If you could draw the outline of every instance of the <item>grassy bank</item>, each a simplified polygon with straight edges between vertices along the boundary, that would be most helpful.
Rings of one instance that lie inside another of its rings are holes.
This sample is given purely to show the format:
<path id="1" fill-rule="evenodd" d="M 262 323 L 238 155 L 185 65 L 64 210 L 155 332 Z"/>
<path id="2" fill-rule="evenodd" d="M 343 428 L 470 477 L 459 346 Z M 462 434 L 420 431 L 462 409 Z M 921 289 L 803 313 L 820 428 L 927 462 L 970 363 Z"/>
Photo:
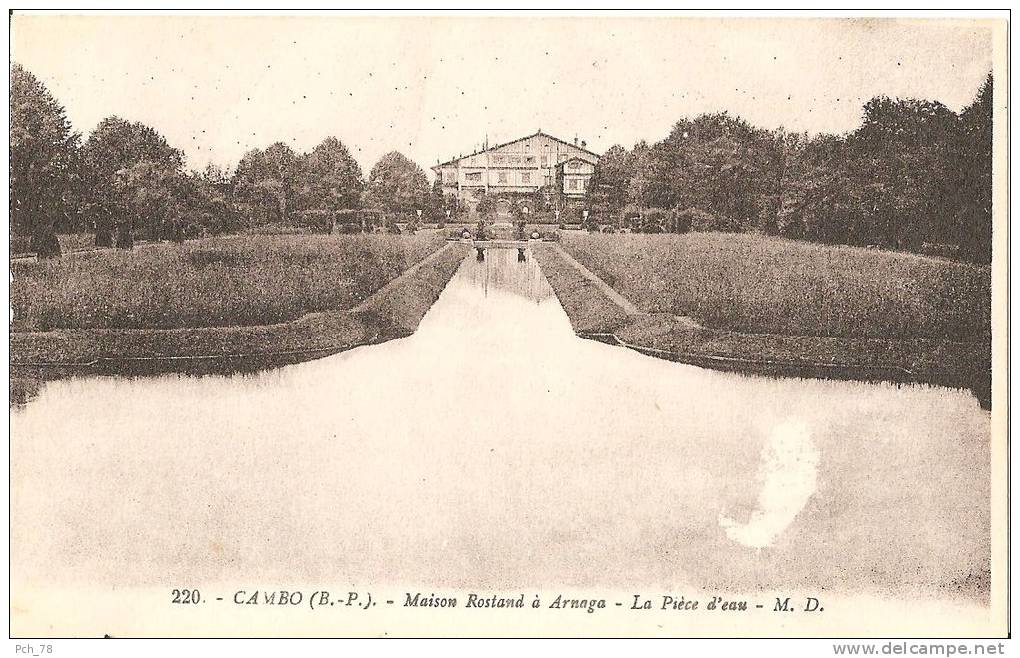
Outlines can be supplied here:
<path id="1" fill-rule="evenodd" d="M 465 245 L 444 243 L 441 239 L 434 243 L 440 250 L 407 275 L 373 295 L 355 309 L 349 301 L 339 308 L 306 313 L 293 320 L 273 323 L 211 327 L 145 328 L 82 328 L 41 332 L 15 331 L 11 333 L 11 363 L 27 365 L 11 367 L 11 402 L 23 402 L 47 379 L 99 373 L 140 374 L 171 371 L 199 374 L 247 371 L 315 358 L 356 346 L 409 335 L 439 295 L 467 253 Z M 400 236 L 370 236 L 366 244 L 384 244 L 387 253 L 402 249 L 393 243 L 406 240 L 405 253 L 415 253 L 428 243 Z M 69 366 L 37 365 L 57 363 L 80 364 Z M 346 239 L 360 241 L 361 237 Z"/>
<path id="2" fill-rule="evenodd" d="M 707 367 L 756 373 L 870 380 L 912 381 L 971 388 L 984 403 L 990 393 L 990 336 L 987 332 L 989 306 L 980 302 L 982 288 L 972 267 L 908 255 L 794 244 L 752 236 L 733 236 L 738 243 L 728 247 L 719 243 L 726 236 L 697 234 L 685 236 L 568 236 L 564 248 L 638 306 L 642 313 L 630 316 L 547 245 L 536 251 L 544 272 L 579 335 L 611 335 L 649 353 Z M 713 310 L 709 291 L 730 290 L 741 280 L 739 259 L 753 253 L 759 258 L 744 269 L 761 272 L 758 283 L 742 279 L 752 290 L 730 293 L 715 301 L 724 309 Z M 840 266 L 822 274 L 806 271 L 808 255 L 799 248 L 814 250 L 818 262 L 839 261 Z M 915 296 L 940 295 L 942 308 L 928 300 L 906 299 L 899 318 L 889 297 L 904 298 L 907 290 Z M 695 275 L 683 259 L 709 262 L 699 281 L 691 285 L 678 279 Z M 947 279 L 927 288 L 922 285 L 941 267 Z M 956 298 L 975 317 L 969 318 L 949 307 Z M 801 261 L 794 268 L 783 256 L 792 249 Z M 843 326 L 831 324 L 838 313 L 845 317 Z M 896 281 L 875 280 L 899 272 Z M 605 254 L 622 254 L 619 261 L 611 262 Z M 825 299 L 828 309 L 820 313 L 819 299 Z M 804 277 L 815 279 L 808 286 L 797 281 Z M 725 281 L 713 280 L 721 272 L 729 274 Z M 850 290 L 853 281 L 863 281 L 861 288 Z M 690 314 L 697 324 L 682 316 Z"/>
<path id="3" fill-rule="evenodd" d="M 596 235 L 568 233 L 562 239 L 566 250 L 644 312 L 687 315 L 709 328 L 748 333 L 858 338 L 986 340 L 990 334 L 990 268 L 909 254 L 841 246 L 829 246 L 747 234 L 694 233 L 681 235 Z"/>
<path id="4" fill-rule="evenodd" d="M 302 235 L 210 238 L 181 244 L 158 244 L 131 251 L 102 251 L 47 261 L 14 263 L 11 301 L 14 313 L 12 331 L 49 331 L 55 329 L 152 329 L 262 325 L 290 321 L 310 312 L 351 309 L 400 273 L 443 245 L 443 237 L 435 233 L 410 236 L 363 235 L 351 236 Z"/>

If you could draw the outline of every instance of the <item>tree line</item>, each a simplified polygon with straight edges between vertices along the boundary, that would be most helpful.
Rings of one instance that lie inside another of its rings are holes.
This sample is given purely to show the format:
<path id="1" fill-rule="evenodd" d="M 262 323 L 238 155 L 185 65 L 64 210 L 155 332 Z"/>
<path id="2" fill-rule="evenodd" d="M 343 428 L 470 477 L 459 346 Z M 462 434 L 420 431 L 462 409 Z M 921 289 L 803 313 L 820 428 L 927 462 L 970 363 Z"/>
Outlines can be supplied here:
<path id="1" fill-rule="evenodd" d="M 936 101 L 877 97 L 864 104 L 862 126 L 844 135 L 819 135 L 758 128 L 725 112 L 680 120 L 663 140 L 653 144 L 641 141 L 631 149 L 613 145 L 601 158 L 585 199 L 595 221 L 607 219 L 643 230 L 682 230 L 751 231 L 834 244 L 870 245 L 955 256 L 987 264 L 991 257 L 992 209 L 992 77 L 989 73 L 972 102 L 958 114 Z"/>
<path id="2" fill-rule="evenodd" d="M 842 136 L 761 129 L 724 112 L 679 121 L 661 142 L 641 142 L 629 149 L 614 145 L 601 157 L 585 199 L 591 225 L 607 222 L 646 231 L 683 230 L 752 231 L 829 243 L 880 246 L 949 255 L 985 263 L 991 257 L 992 77 L 989 73 L 972 103 L 958 114 L 935 101 L 876 97 L 864 105 L 862 126 Z M 338 220 L 356 222 L 356 209 L 373 209 L 374 216 L 416 222 L 419 209 L 423 218 L 441 222 L 446 210 L 458 211 L 456 200 L 443 198 L 438 179 L 430 190 L 424 170 L 398 151 L 383 155 L 366 177 L 342 141 L 330 136 L 308 153 L 297 153 L 283 141 L 245 154 L 232 173 L 211 165 L 201 172 L 186 170 L 184 155 L 153 128 L 117 117 L 105 118 L 85 140 L 71 129 L 64 108 L 32 73 L 15 63 L 11 68 L 10 175 L 11 240 L 27 241 L 27 248 L 43 256 L 59 255 L 58 231 L 94 231 L 97 245 L 130 247 L 135 238 L 168 239 L 252 229 L 271 224 L 323 228 Z"/>
<path id="3" fill-rule="evenodd" d="M 309 153 L 297 153 L 283 141 L 245 153 L 232 174 L 211 164 L 202 171 L 186 171 L 183 151 L 170 145 L 162 134 L 147 125 L 115 116 L 104 119 L 84 140 L 71 127 L 64 108 L 35 76 L 16 63 L 10 73 L 10 208 L 12 251 L 17 240 L 44 258 L 61 254 L 57 232 L 93 231 L 97 246 L 131 247 L 135 238 L 181 240 L 187 237 L 252 229 L 271 224 L 317 228 L 330 227 L 339 214 L 361 208 L 373 208 L 378 216 L 395 216 L 414 221 L 419 209 L 431 216 L 441 214 L 445 202 L 435 188 L 430 188 L 424 170 L 398 151 L 383 155 L 366 177 L 346 146 L 335 137 L 327 137 Z"/>

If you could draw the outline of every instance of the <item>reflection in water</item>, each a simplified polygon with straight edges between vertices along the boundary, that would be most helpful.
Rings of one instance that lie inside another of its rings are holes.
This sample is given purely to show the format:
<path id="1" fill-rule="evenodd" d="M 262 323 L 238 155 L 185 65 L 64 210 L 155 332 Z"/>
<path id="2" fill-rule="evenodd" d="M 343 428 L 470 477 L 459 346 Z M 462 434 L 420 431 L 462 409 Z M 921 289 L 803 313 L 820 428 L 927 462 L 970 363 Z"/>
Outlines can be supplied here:
<path id="1" fill-rule="evenodd" d="M 471 272 L 472 281 L 481 285 L 484 294 L 488 294 L 490 286 L 528 298 L 537 303 L 552 296 L 552 290 L 534 259 L 527 259 L 524 249 L 518 249 L 515 263 L 514 250 L 503 248 L 489 248 L 485 250 L 486 256 Z"/>
<path id="2" fill-rule="evenodd" d="M 491 249 L 483 262 L 469 256 L 411 337 L 254 375 L 194 377 L 96 378 L 51 382 L 28 405 L 11 413 L 11 548 L 14 579 L 50 583 L 282 582 L 409 583 L 470 588 L 687 586 L 738 591 L 790 588 L 943 596 L 986 592 L 989 560 L 989 416 L 968 393 L 941 388 L 751 377 L 705 370 L 578 338 L 533 258 L 519 263 L 513 250 Z"/>

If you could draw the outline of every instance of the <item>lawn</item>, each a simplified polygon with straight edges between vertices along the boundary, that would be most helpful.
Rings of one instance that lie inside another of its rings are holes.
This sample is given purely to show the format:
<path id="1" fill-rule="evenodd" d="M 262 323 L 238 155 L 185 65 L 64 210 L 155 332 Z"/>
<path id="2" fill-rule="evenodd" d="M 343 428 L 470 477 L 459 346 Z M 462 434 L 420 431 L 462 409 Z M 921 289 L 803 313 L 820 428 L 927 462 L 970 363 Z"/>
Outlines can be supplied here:
<path id="1" fill-rule="evenodd" d="M 106 250 L 45 261 L 12 264 L 11 304 L 15 315 L 10 330 L 17 332 L 63 329 L 157 329 L 262 325 L 294 320 L 309 312 L 351 309 L 407 268 L 445 244 L 440 232 L 409 236 L 371 235 L 336 236 L 314 235 L 224 237 L 183 243 L 141 246 L 131 251 Z"/>
<path id="2" fill-rule="evenodd" d="M 680 235 L 596 235 L 564 232 L 563 247 L 644 312 L 691 316 L 706 327 L 744 333 L 857 338 L 921 338 L 988 342 L 990 335 L 990 268 L 904 253 L 840 246 L 828 246 L 748 234 L 695 233 Z"/>

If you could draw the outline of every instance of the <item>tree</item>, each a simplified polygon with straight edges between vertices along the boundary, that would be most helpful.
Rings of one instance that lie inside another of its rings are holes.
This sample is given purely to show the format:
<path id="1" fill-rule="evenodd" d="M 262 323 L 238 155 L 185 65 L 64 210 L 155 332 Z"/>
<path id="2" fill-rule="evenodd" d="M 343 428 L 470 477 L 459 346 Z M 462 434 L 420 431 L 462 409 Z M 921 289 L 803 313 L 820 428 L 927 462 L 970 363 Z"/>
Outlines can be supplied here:
<path id="1" fill-rule="evenodd" d="M 11 232 L 31 235 L 30 248 L 43 258 L 61 255 L 56 235 L 56 225 L 70 221 L 70 216 L 76 212 L 72 190 L 79 185 L 77 155 L 80 136 L 72 131 L 63 106 L 55 99 L 41 82 L 19 64 L 12 64 L 10 76 L 10 210 Z"/>
<path id="2" fill-rule="evenodd" d="M 425 215 L 433 222 L 438 223 L 444 223 L 445 219 L 446 201 L 443 194 L 441 177 L 437 176 L 433 182 L 430 191 L 425 211 Z"/>
<path id="3" fill-rule="evenodd" d="M 865 104 L 863 125 L 848 137 L 848 160 L 853 163 L 864 212 L 860 220 L 861 238 L 894 247 L 917 249 L 925 242 L 945 243 L 957 239 L 950 227 L 957 207 L 958 168 L 954 165 L 958 116 L 939 102 L 913 99 L 891 99 L 880 95 Z"/>
<path id="4" fill-rule="evenodd" d="M 138 230 L 150 238 L 170 237 L 181 219 L 184 178 L 184 157 L 181 151 L 170 146 L 164 137 L 150 127 L 138 122 L 130 122 L 114 116 L 103 120 L 86 140 L 82 153 L 85 169 L 87 209 L 96 227 L 98 244 L 104 243 L 109 237 L 100 234 L 116 229 L 117 235 L 129 235 Z M 120 244 L 128 244 L 132 239 L 122 238 Z"/>
<path id="5" fill-rule="evenodd" d="M 369 205 L 394 213 L 405 214 L 424 207 L 429 190 L 427 178 L 422 168 L 399 152 L 393 151 L 382 156 L 372 168 L 369 177 L 366 195 Z"/>
<path id="6" fill-rule="evenodd" d="M 645 166 L 648 181 L 646 191 L 648 205 L 661 208 L 697 208 L 726 219 L 723 224 L 745 230 L 762 226 L 763 216 L 774 215 L 774 203 L 777 157 L 774 134 L 754 128 L 744 121 L 724 113 L 703 114 L 691 121 L 683 120 L 676 123 L 668 137 L 651 148 Z"/>
<path id="7" fill-rule="evenodd" d="M 642 139 L 634 146 L 629 155 L 630 168 L 631 172 L 627 192 L 627 202 L 638 207 L 648 207 L 652 205 L 650 191 L 653 172 L 652 148 Z"/>
<path id="8" fill-rule="evenodd" d="M 782 167 L 782 182 L 777 203 L 776 228 L 780 234 L 793 238 L 801 238 L 830 243 L 850 243 L 861 214 L 860 186 L 850 173 L 852 163 L 848 163 L 846 139 L 823 134 L 811 140 L 805 135 L 785 134 L 783 144 Z"/>
<path id="9" fill-rule="evenodd" d="M 263 225 L 272 222 L 285 225 L 289 223 L 291 213 L 297 197 L 298 158 L 290 147 L 282 142 L 276 142 L 265 150 L 253 149 L 243 156 L 234 173 L 234 197 L 239 209 L 247 218 L 249 226 Z"/>
<path id="10" fill-rule="evenodd" d="M 616 214 L 626 205 L 633 169 L 630 155 L 625 148 L 619 145 L 614 145 L 608 149 L 599 160 L 588 186 L 586 204 L 594 211 L 601 214 Z"/>
<path id="11" fill-rule="evenodd" d="M 330 212 L 354 208 L 358 205 L 364 186 L 362 170 L 347 148 L 336 137 L 327 137 L 310 153 L 300 158 L 300 166 L 295 169 L 299 179 L 300 197 L 299 204 L 303 210 L 320 210 Z"/>
<path id="12" fill-rule="evenodd" d="M 222 169 L 210 163 L 202 172 L 190 172 L 185 180 L 184 191 L 185 205 L 188 222 L 182 228 L 184 236 L 196 237 L 208 234 L 214 235 L 233 231 L 241 227 L 241 220 L 231 197 L 231 185 L 230 176 Z"/>
<path id="13" fill-rule="evenodd" d="M 488 194 L 483 191 L 478 194 L 478 199 L 475 210 L 482 218 L 490 218 L 495 213 L 497 200 L 497 195 L 493 194 Z"/>
<path id="14" fill-rule="evenodd" d="M 973 103 L 962 111 L 960 117 L 960 171 L 961 175 L 957 219 L 961 255 L 971 260 L 987 263 L 991 261 L 992 249 L 992 151 L 993 76 L 988 73 Z"/>

